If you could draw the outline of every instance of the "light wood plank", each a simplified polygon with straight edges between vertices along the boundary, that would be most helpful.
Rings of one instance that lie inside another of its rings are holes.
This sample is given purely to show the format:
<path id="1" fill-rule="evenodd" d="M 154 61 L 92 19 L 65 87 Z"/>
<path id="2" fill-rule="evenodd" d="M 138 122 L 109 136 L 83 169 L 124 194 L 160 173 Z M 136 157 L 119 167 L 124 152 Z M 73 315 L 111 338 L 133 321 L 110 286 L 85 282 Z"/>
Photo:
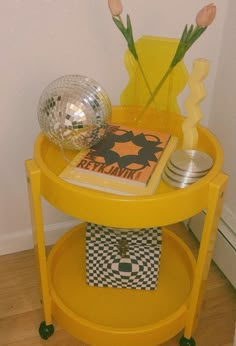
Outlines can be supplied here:
<path id="1" fill-rule="evenodd" d="M 0 277 L 2 278 L 0 284 L 0 318 L 3 318 L 33 310 L 41 307 L 40 300 L 39 282 L 34 258 L 34 250 L 15 253 L 10 255 L 0 256 Z"/>
<path id="2" fill-rule="evenodd" d="M 0 333 L 1 337 L 0 344 L 2 346 L 38 346 L 42 345 L 49 346 L 85 346 L 85 344 L 79 342 L 72 337 L 67 333 L 65 331 L 61 330 L 59 326 L 55 326 L 55 331 L 52 337 L 47 340 L 43 340 L 39 337 L 38 330 L 39 323 L 43 320 L 43 317 L 41 309 L 32 311 L 26 313 L 13 316 L 0 320 Z"/>

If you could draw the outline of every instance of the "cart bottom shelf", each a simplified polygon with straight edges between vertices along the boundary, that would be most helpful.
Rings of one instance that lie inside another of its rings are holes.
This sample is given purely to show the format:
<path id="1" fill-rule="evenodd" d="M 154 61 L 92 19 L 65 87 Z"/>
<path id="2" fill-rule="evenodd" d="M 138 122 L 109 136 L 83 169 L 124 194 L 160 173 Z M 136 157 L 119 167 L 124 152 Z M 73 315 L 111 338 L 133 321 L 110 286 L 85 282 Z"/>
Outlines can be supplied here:
<path id="1" fill-rule="evenodd" d="M 86 284 L 85 261 L 85 224 L 81 224 L 68 232 L 59 240 L 50 252 L 48 263 L 52 304 L 52 313 L 55 320 L 67 331 L 79 339 L 90 345 L 101 346 L 153 346 L 162 343 L 176 335 L 185 325 L 187 307 L 192 286 L 195 266 L 195 261 L 191 252 L 185 244 L 175 235 L 167 229 L 163 229 L 163 241 L 160 270 L 157 289 L 153 291 L 126 289 L 91 287 Z"/>

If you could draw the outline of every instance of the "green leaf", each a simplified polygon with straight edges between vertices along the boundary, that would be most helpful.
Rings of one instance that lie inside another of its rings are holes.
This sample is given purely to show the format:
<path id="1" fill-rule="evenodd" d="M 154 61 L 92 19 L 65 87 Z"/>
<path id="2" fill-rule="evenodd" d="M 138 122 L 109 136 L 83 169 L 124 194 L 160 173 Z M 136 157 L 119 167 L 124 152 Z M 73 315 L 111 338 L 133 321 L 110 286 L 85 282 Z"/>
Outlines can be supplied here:
<path id="1" fill-rule="evenodd" d="M 188 31 L 188 27 L 186 24 L 185 27 L 183 31 L 182 35 L 180 39 L 180 42 L 184 42 L 186 38 Z"/>
<path id="2" fill-rule="evenodd" d="M 188 27 L 186 24 L 185 27 L 183 31 L 178 45 L 174 56 L 171 62 L 170 66 L 173 67 L 179 62 L 184 54 L 185 46 L 186 36 L 187 38 L 188 32 Z"/>
<path id="3" fill-rule="evenodd" d="M 194 26 L 193 23 L 190 27 L 186 36 L 185 42 L 187 42 L 191 36 L 191 35 L 193 31 Z"/>
<path id="4" fill-rule="evenodd" d="M 127 15 L 127 37 L 128 47 L 131 53 L 134 57 L 137 61 L 138 60 L 138 56 L 135 46 L 133 35 L 131 22 L 130 17 L 131 16 Z"/>
<path id="5" fill-rule="evenodd" d="M 200 37 L 207 28 L 208 27 L 197 27 L 195 32 L 193 34 L 191 40 L 194 42 Z"/>
<path id="6" fill-rule="evenodd" d="M 118 28 L 124 36 L 126 39 L 127 41 L 127 32 L 125 27 L 121 21 L 115 17 L 113 16 L 112 18 L 114 22 Z"/>
<path id="7" fill-rule="evenodd" d="M 127 13 L 127 32 L 129 36 L 133 36 L 132 33 L 132 27 L 130 17 Z"/>
<path id="8" fill-rule="evenodd" d="M 192 34 L 191 40 L 188 43 L 187 51 L 190 47 L 191 47 L 196 40 L 202 35 L 207 28 L 208 27 L 202 27 L 198 28 L 195 32 L 193 36 Z"/>

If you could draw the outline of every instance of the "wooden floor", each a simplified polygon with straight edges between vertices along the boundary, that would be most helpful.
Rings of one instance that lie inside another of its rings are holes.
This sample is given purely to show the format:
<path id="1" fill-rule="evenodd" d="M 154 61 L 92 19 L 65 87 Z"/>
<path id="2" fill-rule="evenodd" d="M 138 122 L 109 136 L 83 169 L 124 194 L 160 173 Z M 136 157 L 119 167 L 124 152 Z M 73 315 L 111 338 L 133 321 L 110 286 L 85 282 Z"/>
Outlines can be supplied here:
<path id="1" fill-rule="evenodd" d="M 39 297 L 38 281 L 34 258 L 34 252 L 31 250 L 0 257 L 0 345 L 5 346 L 9 345 L 14 346 L 37 346 L 41 345 L 50 346 L 84 346 L 84 344 L 76 340 L 62 330 L 57 325 L 54 335 L 46 341 L 41 339 L 38 334 L 38 329 L 39 323 L 43 320 L 42 309 Z M 236 293 L 234 289 L 219 270 L 213 263 L 210 270 L 209 278 L 198 327 L 194 335 L 197 346 L 233 346 L 234 335 L 236 316 Z M 198 244 L 194 237 L 181 225 L 177 225 L 174 230 L 182 237 L 193 251 L 195 253 L 197 252 Z M 179 336 L 164 344 L 170 346 L 179 345 Z"/>

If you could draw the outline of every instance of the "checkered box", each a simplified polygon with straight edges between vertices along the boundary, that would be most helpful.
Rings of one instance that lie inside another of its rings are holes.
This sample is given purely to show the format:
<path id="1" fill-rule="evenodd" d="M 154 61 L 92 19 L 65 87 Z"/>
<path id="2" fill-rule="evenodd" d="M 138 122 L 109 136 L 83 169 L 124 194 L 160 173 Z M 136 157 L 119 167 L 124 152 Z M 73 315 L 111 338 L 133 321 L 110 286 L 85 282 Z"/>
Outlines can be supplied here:
<path id="1" fill-rule="evenodd" d="M 153 290 L 157 288 L 158 276 L 160 265 L 162 235 L 162 231 L 160 227 L 140 229 L 125 229 L 111 228 L 91 223 L 87 223 L 86 232 L 86 278 L 88 285 L 92 286 Z"/>

